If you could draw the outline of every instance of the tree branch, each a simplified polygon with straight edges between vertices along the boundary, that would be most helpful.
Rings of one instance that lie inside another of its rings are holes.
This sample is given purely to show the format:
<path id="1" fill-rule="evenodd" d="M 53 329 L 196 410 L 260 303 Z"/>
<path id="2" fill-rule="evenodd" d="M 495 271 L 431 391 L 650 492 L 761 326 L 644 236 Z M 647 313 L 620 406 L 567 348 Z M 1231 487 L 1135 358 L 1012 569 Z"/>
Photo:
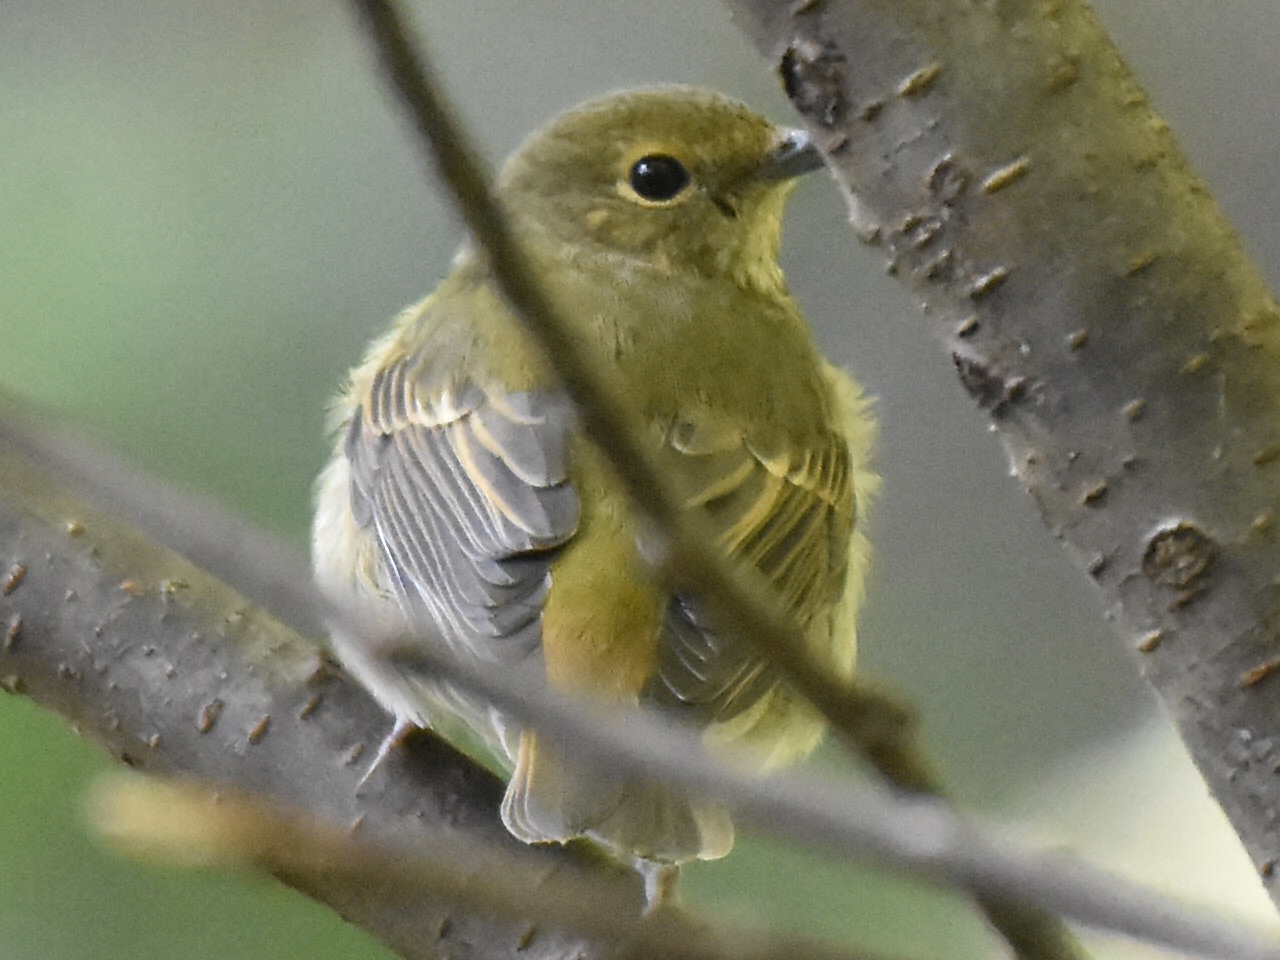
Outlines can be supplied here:
<path id="1" fill-rule="evenodd" d="M 83 445 L 65 445 L 55 433 L 18 430 L 8 409 L 0 428 L 0 623 L 0 684 L 54 710 L 129 766 L 151 773 L 191 776 L 272 798 L 382 843 L 429 844 L 442 833 L 503 857 L 528 858 L 549 874 L 583 869 L 573 856 L 550 850 L 532 851 L 509 836 L 497 816 L 502 784 L 432 736 L 416 739 L 387 763 L 385 777 L 361 791 L 362 755 L 384 737 L 390 721 L 367 693 L 324 659 L 314 645 L 186 560 L 158 545 L 121 518 L 148 514 L 145 498 L 118 514 L 131 491 L 150 492 L 153 483 L 130 484 L 133 472 L 96 457 L 106 468 L 90 470 L 89 486 L 111 475 L 123 485 L 105 488 L 109 514 L 67 484 L 69 476 L 85 482 L 74 466 L 89 459 Z M 435 957 L 446 942 L 467 944 L 482 957 L 557 957 L 580 937 L 550 931 L 522 950 L 528 923 L 520 918 L 493 919 L 374 877 L 365 886 L 354 887 L 321 873 L 290 875 L 289 880 L 409 958 Z M 187 504 L 173 493 L 161 499 L 159 523 L 169 522 L 165 509 L 173 506 L 195 523 L 178 536 L 200 553 L 232 554 L 249 571 L 266 557 L 220 531 L 210 547 L 201 533 L 219 528 L 215 511 Z M 632 876 L 592 869 L 593 882 L 610 886 L 641 910 L 643 894 Z M 294 582 L 306 572 L 298 557 L 276 569 Z M 39 450 L 49 451 L 58 467 L 53 472 Z"/>
<path id="2" fill-rule="evenodd" d="M 1280 548 L 1275 532 L 1280 444 L 1280 313 L 1258 270 L 1088 8 L 1077 0 L 976 5 L 958 0 L 869 0 L 784 4 L 763 0 L 728 0 L 743 26 L 776 68 L 844 187 L 858 232 L 886 253 L 891 269 L 919 298 L 951 353 L 962 382 L 1002 434 L 1015 472 L 1056 534 L 1098 585 L 1117 629 L 1171 712 L 1197 765 L 1277 898 L 1280 719 L 1274 696 Z"/>
<path id="3" fill-rule="evenodd" d="M 509 837 L 497 814 L 502 786 L 472 763 L 429 735 L 414 741 L 380 768 L 378 781 L 360 790 L 364 745 L 380 742 L 389 720 L 363 691 L 288 627 L 78 492 L 112 476 L 123 485 L 103 495 L 115 508 L 161 529 L 171 507 L 194 521 L 177 538 L 196 554 L 220 557 L 230 570 L 256 570 L 275 562 L 272 581 L 286 606 L 324 610 L 305 564 L 278 547 L 257 555 L 265 534 L 243 542 L 226 539 L 217 509 L 171 491 L 152 516 L 151 481 L 130 482 L 133 472 L 47 428 L 24 429 L 9 410 L 0 412 L 0 625 L 0 684 L 55 710 L 130 766 L 152 773 L 193 776 L 304 810 L 330 823 L 347 825 L 375 843 L 410 851 L 464 835 L 489 859 L 506 850 L 515 877 L 530 863 L 553 891 L 559 875 L 610 886 L 639 916 L 643 897 L 632 872 L 555 847 L 529 848 Z M 533 686 L 475 670 L 419 644 L 425 667 L 475 691 L 530 725 L 573 744 L 583 760 L 641 772 L 717 798 L 765 832 L 965 890 L 1022 899 L 1083 923 L 1204 956 L 1252 960 L 1280 959 L 1280 947 L 1247 927 L 1218 921 L 1066 858 L 1026 855 L 957 819 L 937 802 L 851 787 L 845 782 L 800 775 L 762 780 L 734 774 L 689 735 L 648 715 L 604 716 Z M 443 937 L 488 957 L 554 957 L 571 942 L 588 957 L 608 952 L 568 933 L 545 932 L 532 948 L 526 942 L 528 920 L 457 910 L 427 889 L 406 890 L 390 870 L 376 883 L 352 887 L 341 875 L 291 873 L 281 878 L 329 904 L 409 958 L 434 956 Z M 358 610 L 331 612 L 353 630 L 376 629 Z"/>

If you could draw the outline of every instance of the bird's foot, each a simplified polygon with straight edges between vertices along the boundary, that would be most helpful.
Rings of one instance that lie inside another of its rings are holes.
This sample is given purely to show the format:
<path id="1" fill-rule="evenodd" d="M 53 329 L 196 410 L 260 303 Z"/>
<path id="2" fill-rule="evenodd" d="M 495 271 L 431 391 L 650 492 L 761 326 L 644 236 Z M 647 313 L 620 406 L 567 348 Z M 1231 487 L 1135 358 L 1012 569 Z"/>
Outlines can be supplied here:
<path id="1" fill-rule="evenodd" d="M 378 751 L 357 785 L 357 790 L 363 788 L 391 753 L 403 745 L 408 736 L 418 729 L 417 724 L 403 718 L 397 717 L 394 725 L 379 747 Z"/>
<path id="2" fill-rule="evenodd" d="M 637 858 L 635 867 L 643 879 L 646 902 L 643 915 L 648 916 L 660 907 L 673 901 L 675 897 L 676 889 L 680 874 L 680 865 L 673 863 Z"/>

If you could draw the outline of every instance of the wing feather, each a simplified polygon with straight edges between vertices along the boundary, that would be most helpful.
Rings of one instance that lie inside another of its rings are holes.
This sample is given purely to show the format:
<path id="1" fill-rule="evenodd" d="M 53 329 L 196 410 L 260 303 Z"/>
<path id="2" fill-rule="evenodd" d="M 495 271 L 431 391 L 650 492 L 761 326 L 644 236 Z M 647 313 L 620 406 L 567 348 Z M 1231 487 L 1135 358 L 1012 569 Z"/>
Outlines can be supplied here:
<path id="1" fill-rule="evenodd" d="M 555 391 L 511 393 L 467 379 L 455 380 L 438 351 L 429 363 L 414 365 L 407 360 L 385 364 L 373 378 L 361 408 L 351 419 L 344 449 L 351 465 L 352 515 L 378 538 L 388 579 L 402 605 L 425 612 L 456 648 L 483 659 L 507 661 L 526 657 L 540 642 L 540 613 L 549 585 L 549 569 L 556 552 L 577 530 L 578 498 L 568 479 L 568 405 Z"/>
<path id="2" fill-rule="evenodd" d="M 807 449 L 753 443 L 741 430 L 709 418 L 690 418 L 669 431 L 665 463 L 679 483 L 685 505 L 709 518 L 721 547 L 731 556 L 751 564 L 766 576 L 804 629 L 823 629 L 830 621 L 821 619 L 840 595 L 845 581 L 849 535 L 854 522 L 854 495 L 848 450 L 843 436 L 835 430 L 819 437 Z M 777 686 L 778 676 L 758 655 L 741 643 L 718 633 L 694 599 L 676 596 L 670 604 L 657 677 L 645 692 L 648 698 L 706 724 L 726 722 L 752 708 Z"/>

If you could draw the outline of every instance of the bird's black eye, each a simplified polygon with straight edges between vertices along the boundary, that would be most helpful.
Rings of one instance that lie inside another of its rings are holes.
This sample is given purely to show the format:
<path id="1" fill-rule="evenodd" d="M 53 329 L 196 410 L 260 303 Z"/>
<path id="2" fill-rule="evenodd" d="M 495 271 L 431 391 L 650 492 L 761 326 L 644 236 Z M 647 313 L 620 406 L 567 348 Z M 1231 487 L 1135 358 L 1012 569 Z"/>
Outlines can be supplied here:
<path id="1" fill-rule="evenodd" d="M 684 190 L 691 180 L 689 172 L 680 161 L 670 155 L 648 155 L 635 162 L 630 171 L 629 178 L 630 185 L 637 195 L 646 200 L 654 202 L 664 202 L 672 199 Z"/>

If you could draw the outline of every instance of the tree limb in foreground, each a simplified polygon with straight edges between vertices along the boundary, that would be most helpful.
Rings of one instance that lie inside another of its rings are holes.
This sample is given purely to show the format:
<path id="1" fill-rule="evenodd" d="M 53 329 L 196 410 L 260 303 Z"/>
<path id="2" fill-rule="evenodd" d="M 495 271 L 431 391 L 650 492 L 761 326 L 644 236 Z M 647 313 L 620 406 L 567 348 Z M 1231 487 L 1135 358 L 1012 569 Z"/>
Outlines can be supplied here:
<path id="1" fill-rule="evenodd" d="M 1238 832 L 1273 897 L 1279 899 L 1280 713 L 1275 707 L 1280 676 L 1277 509 L 1280 490 L 1280 310 L 1259 271 L 1088 7 L 1079 0 L 1014 0 L 988 5 L 959 0 L 856 0 L 783 4 L 767 0 L 726 0 L 776 70 L 847 192 L 854 228 L 887 255 L 891 270 L 918 296 L 950 351 L 963 384 L 1002 433 L 1014 471 L 1060 539 L 1101 590 L 1111 620 L 1170 711 L 1197 766 Z"/>
<path id="2" fill-rule="evenodd" d="M 0 567 L 6 574 L 0 597 L 0 683 L 59 713 L 131 766 L 152 773 L 189 776 L 294 808 L 400 853 L 446 838 L 475 844 L 485 864 L 508 853 L 514 865 L 494 874 L 521 877 L 532 867 L 553 896 L 586 876 L 610 903 L 632 903 L 631 916 L 639 915 L 643 898 L 635 874 L 555 848 L 530 849 L 507 835 L 497 814 L 501 788 L 493 778 L 430 736 L 395 754 L 363 790 L 359 785 L 365 748 L 382 740 L 390 719 L 302 636 L 124 521 L 135 517 L 156 531 L 185 518 L 173 539 L 231 573 L 272 568 L 270 579 L 253 585 L 274 607 L 304 612 L 309 623 L 324 606 L 303 562 L 196 500 L 157 490 L 157 484 L 43 425 L 25 428 L 11 408 L 0 410 Z M 1028 855 L 985 836 L 936 804 L 799 775 L 762 781 L 733 774 L 685 733 L 675 734 L 649 717 L 604 718 L 536 690 L 520 689 L 441 658 L 430 665 L 552 734 L 572 741 L 585 759 L 625 765 L 718 797 L 758 827 L 824 851 L 867 860 L 964 889 L 1019 897 L 1085 923 L 1205 956 L 1275 960 L 1280 951 L 1267 937 L 1198 914 L 1068 859 Z M 532 938 L 525 914 L 501 915 L 439 897 L 439 884 L 406 889 L 403 872 L 391 868 L 358 885 L 333 872 L 287 872 L 282 878 L 330 905 L 410 959 L 464 947 L 482 957 L 552 957 L 571 944 L 586 958 L 611 954 L 610 945 L 544 926 Z M 707 936 L 706 956 L 726 956 L 743 942 Z M 335 611 L 359 629 L 360 613 Z"/>
<path id="3" fill-rule="evenodd" d="M 368 784 L 360 781 L 392 719 L 308 639 L 122 518 L 133 518 L 238 580 L 247 577 L 266 604 L 314 625 L 325 608 L 303 560 L 262 534 L 97 452 L 4 404 L 0 418 L 0 687 L 50 708 L 134 770 L 198 783 L 220 799 L 192 800 L 193 787 L 155 788 L 127 827 L 136 848 L 151 825 L 159 844 L 166 824 L 183 817 L 214 833 L 168 846 L 167 855 L 253 863 L 334 909 L 409 960 L 427 960 L 456 951 L 480 958 L 519 960 L 629 956 L 761 960 L 833 960 L 867 955 L 785 937 L 719 929 L 673 909 L 643 918 L 643 887 L 636 873 L 586 848 L 530 847 L 512 838 L 498 816 L 503 787 L 494 777 L 429 733 L 413 738 L 384 762 Z M 110 830 L 123 830 L 124 817 L 111 816 Z M 192 813 L 203 801 L 218 809 Z"/>

